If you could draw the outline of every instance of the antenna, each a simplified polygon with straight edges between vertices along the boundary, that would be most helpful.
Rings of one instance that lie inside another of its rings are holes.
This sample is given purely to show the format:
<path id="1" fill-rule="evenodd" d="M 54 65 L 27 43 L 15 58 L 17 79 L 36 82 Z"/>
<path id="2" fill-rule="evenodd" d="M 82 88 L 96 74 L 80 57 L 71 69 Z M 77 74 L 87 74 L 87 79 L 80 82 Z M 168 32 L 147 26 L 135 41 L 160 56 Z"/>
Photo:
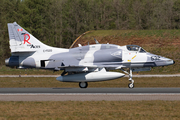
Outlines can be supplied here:
<path id="1" fill-rule="evenodd" d="M 99 44 L 99 42 L 94 38 L 96 44 Z"/>

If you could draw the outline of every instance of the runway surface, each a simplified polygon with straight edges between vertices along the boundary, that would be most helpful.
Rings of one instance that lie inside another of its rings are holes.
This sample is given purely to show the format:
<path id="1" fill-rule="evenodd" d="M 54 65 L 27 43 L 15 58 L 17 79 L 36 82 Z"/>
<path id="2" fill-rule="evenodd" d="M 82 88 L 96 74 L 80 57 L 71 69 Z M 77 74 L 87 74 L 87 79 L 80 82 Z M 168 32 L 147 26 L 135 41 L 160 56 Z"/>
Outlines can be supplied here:
<path id="1" fill-rule="evenodd" d="M 126 88 L 89 88 L 85 89 L 77 88 L 0 88 L 0 101 L 99 101 L 103 100 L 112 101 L 127 101 L 148 100 L 169 100 L 171 101 L 176 100 L 180 100 L 180 88 L 136 88 L 132 89 Z"/>
<path id="2" fill-rule="evenodd" d="M 101 94 L 112 93 L 110 94 L 117 93 L 132 93 L 147 93 L 166 93 L 164 94 L 171 93 L 180 93 L 180 88 L 135 88 L 131 89 L 127 88 L 88 88 L 84 89 L 78 88 L 0 88 L 0 93 L 18 93 L 49 93 L 57 94 L 58 93 L 65 94 L 70 93 L 81 94 L 79 93 L 84 94 L 94 93 L 99 94 L 97 93 Z"/>

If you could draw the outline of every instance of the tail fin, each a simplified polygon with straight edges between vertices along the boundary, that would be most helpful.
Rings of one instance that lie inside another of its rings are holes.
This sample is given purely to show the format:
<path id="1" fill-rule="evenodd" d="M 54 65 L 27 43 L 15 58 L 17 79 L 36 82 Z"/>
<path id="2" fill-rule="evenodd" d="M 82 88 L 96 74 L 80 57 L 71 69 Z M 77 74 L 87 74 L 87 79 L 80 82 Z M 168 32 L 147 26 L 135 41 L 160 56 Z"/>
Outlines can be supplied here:
<path id="1" fill-rule="evenodd" d="M 24 29 L 15 22 L 13 23 L 8 23 L 9 40 L 11 41 L 9 41 L 11 52 L 11 53 L 16 52 L 35 52 L 41 49 L 45 49 L 51 47 L 46 45 L 45 45 Z"/>

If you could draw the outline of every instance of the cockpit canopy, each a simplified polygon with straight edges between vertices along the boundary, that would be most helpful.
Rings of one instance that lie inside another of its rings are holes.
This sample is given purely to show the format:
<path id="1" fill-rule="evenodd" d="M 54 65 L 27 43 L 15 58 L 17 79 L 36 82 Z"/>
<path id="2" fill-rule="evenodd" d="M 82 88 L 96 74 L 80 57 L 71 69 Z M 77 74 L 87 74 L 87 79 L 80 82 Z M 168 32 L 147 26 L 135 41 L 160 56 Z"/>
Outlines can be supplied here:
<path id="1" fill-rule="evenodd" d="M 146 53 L 146 51 L 141 47 L 137 45 L 126 45 L 127 49 L 130 51 L 136 51 L 142 53 Z"/>

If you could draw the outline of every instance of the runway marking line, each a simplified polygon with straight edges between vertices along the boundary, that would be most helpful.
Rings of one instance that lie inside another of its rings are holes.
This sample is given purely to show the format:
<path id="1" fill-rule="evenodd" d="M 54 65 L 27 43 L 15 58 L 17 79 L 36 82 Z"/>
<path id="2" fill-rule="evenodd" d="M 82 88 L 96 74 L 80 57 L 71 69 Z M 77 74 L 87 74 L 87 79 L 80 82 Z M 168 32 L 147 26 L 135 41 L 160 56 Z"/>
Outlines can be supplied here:
<path id="1" fill-rule="evenodd" d="M 18 95 L 53 95 L 51 96 L 56 95 L 73 95 L 71 96 L 75 95 L 73 96 L 79 95 L 83 95 L 81 96 L 87 95 L 91 96 L 92 95 L 98 95 L 96 96 L 100 95 L 104 95 L 104 96 L 108 95 L 112 95 L 116 96 L 121 95 L 131 95 L 135 96 L 139 95 L 137 96 L 142 96 L 147 95 L 145 96 L 156 95 L 164 95 L 162 96 L 167 95 L 180 95 L 180 93 L 51 93 L 53 94 L 49 93 L 0 93 L 0 97 L 2 95 L 15 95 L 13 96 Z"/>

